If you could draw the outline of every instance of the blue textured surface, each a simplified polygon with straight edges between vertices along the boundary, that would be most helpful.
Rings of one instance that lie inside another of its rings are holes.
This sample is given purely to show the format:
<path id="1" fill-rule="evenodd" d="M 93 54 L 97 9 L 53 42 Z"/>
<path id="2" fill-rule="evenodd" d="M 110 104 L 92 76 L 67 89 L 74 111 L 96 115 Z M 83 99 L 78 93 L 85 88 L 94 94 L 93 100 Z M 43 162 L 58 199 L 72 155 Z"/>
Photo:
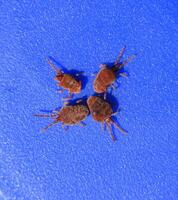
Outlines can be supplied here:
<path id="1" fill-rule="evenodd" d="M 178 6 L 175 0 L 170 1 L 162 0 L 158 1 L 116 0 L 89 1 L 78 0 L 30 1 L 0 0 L 0 7 L 0 102 L 0 199 L 16 200 L 61 200 L 162 200 L 176 200 L 178 197 L 176 189 L 178 185 L 177 172 L 177 136 L 178 129 L 177 120 L 178 116 L 176 111 L 178 99 L 177 81 L 178 45 L 177 23 L 178 19 Z M 125 137 L 115 130 L 118 140 L 114 145 L 107 132 L 102 133 L 100 124 L 94 122 L 90 116 L 86 120 L 87 126 L 82 128 L 78 126 L 72 127 L 66 132 L 59 125 L 51 128 L 44 134 L 38 130 L 48 124 L 51 120 L 32 117 L 32 113 L 38 113 L 42 110 L 50 110 L 62 105 L 60 95 L 55 92 L 57 88 L 53 79 L 54 73 L 46 62 L 46 57 L 51 56 L 59 63 L 69 69 L 83 70 L 87 72 L 88 82 L 81 94 L 75 97 L 93 94 L 92 87 L 93 78 L 89 74 L 97 71 L 100 63 L 105 62 L 112 62 L 117 56 L 119 51 L 124 44 L 128 45 L 125 57 L 136 52 L 138 57 L 124 69 L 130 73 L 129 79 L 119 78 L 120 87 L 112 93 L 119 101 L 121 111 L 117 118 L 121 125 L 129 132 Z"/>

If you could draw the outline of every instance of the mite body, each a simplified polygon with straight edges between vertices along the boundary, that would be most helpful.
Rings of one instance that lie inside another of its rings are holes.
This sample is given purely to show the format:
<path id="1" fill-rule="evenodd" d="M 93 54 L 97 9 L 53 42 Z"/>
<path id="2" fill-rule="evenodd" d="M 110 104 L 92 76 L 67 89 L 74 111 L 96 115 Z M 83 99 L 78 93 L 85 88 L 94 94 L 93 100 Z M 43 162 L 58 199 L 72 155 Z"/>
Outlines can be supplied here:
<path id="1" fill-rule="evenodd" d="M 46 118 L 52 118 L 53 120 L 54 121 L 43 129 L 43 130 L 47 130 L 50 127 L 60 122 L 62 123 L 62 126 L 69 125 L 73 125 L 78 124 L 83 125 L 82 122 L 88 115 L 89 114 L 89 110 L 87 106 L 85 105 L 78 104 L 74 105 L 71 105 L 65 106 L 59 111 L 54 111 L 50 114 L 36 114 L 33 116 Z"/>
<path id="2" fill-rule="evenodd" d="M 114 125 L 124 134 L 126 134 L 126 131 L 121 128 L 117 123 L 113 121 L 112 116 L 116 114 L 115 112 L 114 114 L 110 104 L 101 98 L 96 96 L 90 96 L 87 101 L 88 106 L 91 114 L 94 120 L 102 123 L 103 126 L 105 123 L 108 128 L 112 139 L 114 142 L 116 139 L 113 133 L 112 134 L 112 129 L 111 125 L 113 124 Z"/>
<path id="3" fill-rule="evenodd" d="M 116 79 L 116 78 L 118 75 L 126 77 L 128 76 L 124 73 L 121 73 L 120 70 L 126 65 L 133 59 L 134 59 L 135 55 L 129 56 L 125 61 L 121 62 L 120 61 L 124 53 L 126 47 L 123 47 L 121 50 L 117 59 L 111 67 L 107 66 L 109 65 L 103 64 L 102 63 L 101 68 L 96 77 L 94 81 L 93 87 L 95 92 L 100 93 L 106 93 L 108 88 L 108 87 L 112 85 Z"/>
<path id="4" fill-rule="evenodd" d="M 48 60 L 48 63 L 53 69 L 56 73 L 56 76 L 53 78 L 58 82 L 57 85 L 64 89 L 69 90 L 67 91 L 71 94 L 69 95 L 80 93 L 82 86 L 81 81 L 76 80 L 75 77 L 69 74 L 64 73 L 62 70 L 57 69 L 53 63 L 52 64 L 51 60 Z"/>

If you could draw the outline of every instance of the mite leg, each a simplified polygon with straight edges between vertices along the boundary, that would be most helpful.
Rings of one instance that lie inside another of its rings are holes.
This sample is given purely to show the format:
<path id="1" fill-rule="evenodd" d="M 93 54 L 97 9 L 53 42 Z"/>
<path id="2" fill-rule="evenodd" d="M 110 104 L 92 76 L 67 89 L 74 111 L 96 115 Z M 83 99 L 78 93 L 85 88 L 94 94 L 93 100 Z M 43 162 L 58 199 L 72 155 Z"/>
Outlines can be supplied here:
<path id="1" fill-rule="evenodd" d="M 125 51 L 126 47 L 125 45 L 121 50 L 117 59 L 114 64 L 115 65 L 119 64 L 120 61 Z"/>
<path id="2" fill-rule="evenodd" d="M 116 88 L 117 87 L 113 84 L 115 83 L 111 84 L 112 89 L 115 90 Z"/>
<path id="3" fill-rule="evenodd" d="M 125 66 L 136 57 L 136 55 L 132 55 L 130 56 L 124 61 L 120 64 L 119 69 L 123 68 Z"/>
<path id="4" fill-rule="evenodd" d="M 33 116 L 45 118 L 49 118 L 57 116 L 59 114 L 34 114 Z"/>
<path id="5" fill-rule="evenodd" d="M 105 64 L 101 64 L 100 63 L 99 68 L 103 69 L 107 68 L 107 65 Z"/>
<path id="6" fill-rule="evenodd" d="M 71 93 L 69 93 L 69 96 L 65 98 L 62 98 L 63 101 L 68 101 L 72 99 L 73 98 L 73 94 Z"/>
<path id="7" fill-rule="evenodd" d="M 118 114 L 118 112 L 115 112 L 110 115 L 113 116 L 114 116 Z"/>
<path id="8" fill-rule="evenodd" d="M 116 138 L 113 133 L 112 130 L 111 124 L 106 122 L 106 126 L 108 127 L 110 135 L 113 141 L 116 141 Z"/>
<path id="9" fill-rule="evenodd" d="M 104 95 L 104 100 L 106 100 L 107 94 L 107 92 L 105 92 Z"/>
<path id="10" fill-rule="evenodd" d="M 64 89 L 57 89 L 56 92 L 61 93 L 65 92 L 64 91 Z"/>
<path id="11" fill-rule="evenodd" d="M 56 67 L 50 59 L 48 57 L 47 61 L 48 63 L 57 74 L 61 74 L 64 73 L 60 70 L 56 68 Z"/>
<path id="12" fill-rule="evenodd" d="M 55 110 L 57 109 L 53 110 L 52 109 L 52 113 L 55 113 L 53 114 L 58 115 L 59 110 Z"/>
<path id="13" fill-rule="evenodd" d="M 64 101 L 63 105 L 64 103 L 64 107 L 65 106 L 69 105 L 69 101 Z"/>
<path id="14" fill-rule="evenodd" d="M 43 131 L 43 132 L 47 130 L 47 129 L 56 124 L 60 122 L 58 121 L 53 121 L 52 123 L 45 127 L 40 130 Z"/>
<path id="15" fill-rule="evenodd" d="M 65 124 L 63 122 L 62 124 L 62 128 L 64 129 L 65 128 Z"/>
<path id="16" fill-rule="evenodd" d="M 117 79 L 116 79 L 114 83 L 117 89 L 120 85 L 120 84 Z"/>
<path id="17" fill-rule="evenodd" d="M 117 127 L 122 134 L 126 134 L 128 133 L 115 122 L 111 119 L 110 118 L 110 123 L 116 126 L 116 129 Z"/>
<path id="18" fill-rule="evenodd" d="M 77 104 L 82 102 L 82 99 L 80 99 L 76 101 Z"/>
<path id="19" fill-rule="evenodd" d="M 85 72 L 78 72 L 80 73 L 76 73 L 75 76 L 78 76 L 76 77 L 83 75 L 85 75 Z"/>
<path id="20" fill-rule="evenodd" d="M 104 100 L 106 100 L 107 96 L 107 92 L 108 88 L 106 88 L 106 91 L 104 93 Z"/>
<path id="21" fill-rule="evenodd" d="M 83 102 L 84 100 L 85 99 L 80 99 L 76 101 L 76 104 L 79 104 Z"/>
<path id="22" fill-rule="evenodd" d="M 119 73 L 118 75 L 125 78 L 128 78 L 128 74 L 124 72 L 123 73 Z"/>

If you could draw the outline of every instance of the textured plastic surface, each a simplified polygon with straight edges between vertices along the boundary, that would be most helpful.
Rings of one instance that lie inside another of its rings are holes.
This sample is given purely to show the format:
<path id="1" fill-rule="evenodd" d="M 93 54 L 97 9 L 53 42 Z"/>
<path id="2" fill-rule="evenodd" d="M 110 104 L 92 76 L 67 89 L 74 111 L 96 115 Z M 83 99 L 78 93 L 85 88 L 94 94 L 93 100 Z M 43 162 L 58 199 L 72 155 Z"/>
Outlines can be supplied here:
<path id="1" fill-rule="evenodd" d="M 158 1 L 116 0 L 89 1 L 79 0 L 30 1 L 0 0 L 0 7 L 0 158 L 0 199 L 7 200 L 59 200 L 162 200 L 174 200 L 178 199 L 176 188 L 178 184 L 177 180 L 177 136 L 178 128 L 176 111 L 178 99 L 177 87 L 178 39 L 177 29 L 178 11 L 177 2 L 162 0 Z M 88 79 L 85 89 L 76 98 L 93 94 L 92 86 L 93 78 L 90 74 L 98 71 L 100 63 L 114 61 L 124 44 L 128 45 L 124 58 L 137 52 L 137 58 L 124 69 L 131 75 L 128 79 L 118 78 L 119 88 L 113 91 L 114 97 L 118 100 L 121 111 L 117 118 L 119 122 L 128 132 L 128 136 L 123 136 L 114 128 L 118 140 L 116 144 L 112 142 L 107 131 L 102 132 L 100 124 L 94 122 L 90 116 L 86 120 L 87 127 L 74 126 L 65 131 L 60 125 L 54 126 L 45 133 L 40 133 L 40 129 L 51 122 L 50 120 L 32 117 L 34 113 L 51 110 L 62 105 L 60 94 L 54 92 L 57 88 L 53 79 L 54 73 L 46 62 L 46 57 L 51 56 L 60 64 L 70 70 L 75 69 L 87 72 Z"/>

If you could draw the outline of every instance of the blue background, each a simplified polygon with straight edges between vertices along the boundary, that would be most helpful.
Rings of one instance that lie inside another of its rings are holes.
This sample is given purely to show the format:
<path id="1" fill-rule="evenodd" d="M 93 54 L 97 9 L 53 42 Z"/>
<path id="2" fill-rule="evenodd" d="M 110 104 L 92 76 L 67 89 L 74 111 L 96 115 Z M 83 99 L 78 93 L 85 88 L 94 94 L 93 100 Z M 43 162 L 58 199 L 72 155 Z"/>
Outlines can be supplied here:
<path id="1" fill-rule="evenodd" d="M 165 1 L 142 0 L 103 0 L 99 1 L 79 0 L 30 1 L 0 0 L 0 7 L 0 158 L 0 199 L 51 200 L 106 200 L 173 200 L 178 199 L 178 195 L 176 189 L 178 185 L 177 152 L 177 138 L 176 134 L 178 131 L 176 105 L 178 101 L 177 85 L 178 41 L 177 27 L 178 15 L 178 6 L 176 0 Z M 50 123 L 51 120 L 32 117 L 33 114 L 51 110 L 62 105 L 61 95 L 56 92 L 57 87 L 53 79 L 54 73 L 46 61 L 46 57 L 52 56 L 56 62 L 70 70 L 74 69 L 86 71 L 88 79 L 85 89 L 76 98 L 93 94 L 92 85 L 94 77 L 89 74 L 98 71 L 100 63 L 114 61 L 120 50 L 126 43 L 127 49 L 124 58 L 137 52 L 137 58 L 124 69 L 131 75 L 128 79 L 118 78 L 119 88 L 113 91 L 114 97 L 118 100 L 121 111 L 117 118 L 118 122 L 128 131 L 128 135 L 124 136 L 115 129 L 114 130 L 118 140 L 116 144 L 112 142 L 107 131 L 101 132 L 101 125 L 93 121 L 90 115 L 86 121 L 87 127 L 74 126 L 65 131 L 61 128 L 60 124 L 51 128 L 45 133 L 41 133 L 39 129 Z"/>

